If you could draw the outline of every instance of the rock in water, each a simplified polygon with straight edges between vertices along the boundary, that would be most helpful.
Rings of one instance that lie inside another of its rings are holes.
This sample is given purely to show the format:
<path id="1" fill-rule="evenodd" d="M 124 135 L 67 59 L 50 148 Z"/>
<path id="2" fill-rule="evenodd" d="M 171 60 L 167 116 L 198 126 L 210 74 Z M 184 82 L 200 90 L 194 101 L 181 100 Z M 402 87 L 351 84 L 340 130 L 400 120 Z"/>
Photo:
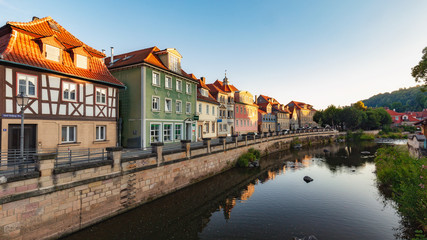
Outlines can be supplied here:
<path id="1" fill-rule="evenodd" d="M 0 179 L 0 183 L 6 183 L 7 182 L 7 178 L 5 176 L 1 176 Z"/>
<path id="2" fill-rule="evenodd" d="M 314 180 L 310 177 L 308 176 L 306 176 L 302 179 L 307 183 L 308 183 Z"/>
<path id="3" fill-rule="evenodd" d="M 327 149 L 322 150 L 326 153 L 330 151 Z"/>

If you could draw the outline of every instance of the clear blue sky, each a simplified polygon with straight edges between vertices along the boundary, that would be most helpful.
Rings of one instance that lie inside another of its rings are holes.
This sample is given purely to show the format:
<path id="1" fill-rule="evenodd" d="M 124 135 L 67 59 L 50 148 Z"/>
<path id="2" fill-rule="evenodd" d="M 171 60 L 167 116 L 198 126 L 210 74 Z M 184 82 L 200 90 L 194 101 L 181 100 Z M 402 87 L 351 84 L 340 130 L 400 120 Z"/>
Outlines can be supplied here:
<path id="1" fill-rule="evenodd" d="M 0 24 L 4 25 L 8 21 L 30 21 L 33 16 L 44 17 L 49 15 L 82 41 L 99 50 L 114 46 L 116 54 L 154 46 L 161 48 L 176 48 L 183 56 L 182 65 L 187 72 L 206 77 L 208 82 L 223 78 L 225 69 L 230 80 L 238 89 L 250 91 L 254 95 L 264 94 L 275 98 L 285 104 L 292 100 L 307 102 L 321 110 L 331 104 L 347 105 L 381 92 L 386 92 L 416 85 L 410 74 L 412 67 L 420 61 L 422 49 L 427 46 L 427 1 L 418 0 L 320 1 L 316 0 L 292 1 L 221 1 L 159 1 L 48 1 L 0 0 Z"/>

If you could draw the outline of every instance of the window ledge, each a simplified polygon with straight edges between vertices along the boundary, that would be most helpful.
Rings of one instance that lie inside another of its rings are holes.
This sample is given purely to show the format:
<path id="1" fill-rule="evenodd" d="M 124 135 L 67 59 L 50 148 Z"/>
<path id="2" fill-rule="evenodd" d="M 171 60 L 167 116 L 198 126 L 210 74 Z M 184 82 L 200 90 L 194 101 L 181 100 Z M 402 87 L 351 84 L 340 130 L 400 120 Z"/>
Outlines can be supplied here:
<path id="1" fill-rule="evenodd" d="M 106 143 L 110 142 L 110 140 L 96 140 L 92 142 L 95 144 L 99 144 Z"/>
<path id="2" fill-rule="evenodd" d="M 79 145 L 82 143 L 80 142 L 68 142 L 64 143 L 61 143 L 57 145 L 60 146 L 66 146 L 71 145 L 69 146 Z"/>

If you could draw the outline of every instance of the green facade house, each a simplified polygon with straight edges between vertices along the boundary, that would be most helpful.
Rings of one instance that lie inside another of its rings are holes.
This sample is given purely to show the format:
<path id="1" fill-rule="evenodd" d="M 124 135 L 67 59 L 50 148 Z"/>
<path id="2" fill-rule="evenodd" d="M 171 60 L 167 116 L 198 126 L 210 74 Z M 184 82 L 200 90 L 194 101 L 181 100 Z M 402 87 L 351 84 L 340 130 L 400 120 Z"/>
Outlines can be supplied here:
<path id="1" fill-rule="evenodd" d="M 114 56 L 112 51 L 111 57 L 105 59 L 106 64 L 113 76 L 120 80 L 126 85 L 126 89 L 120 92 L 119 110 L 121 122 L 121 145 L 130 148 L 145 148 L 151 146 L 151 143 L 160 142 L 167 144 L 179 142 L 183 140 L 196 141 L 196 129 L 195 112 L 197 96 L 197 80 L 181 69 L 181 54 L 175 49 L 170 48 L 162 50 L 156 47 L 144 49 Z"/>

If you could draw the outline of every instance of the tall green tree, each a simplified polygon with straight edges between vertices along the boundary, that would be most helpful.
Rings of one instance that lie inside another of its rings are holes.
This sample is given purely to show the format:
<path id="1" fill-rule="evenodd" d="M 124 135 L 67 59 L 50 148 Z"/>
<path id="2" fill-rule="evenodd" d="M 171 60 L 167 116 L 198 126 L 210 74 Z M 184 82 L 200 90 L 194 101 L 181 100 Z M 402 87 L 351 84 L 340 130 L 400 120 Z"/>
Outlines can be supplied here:
<path id="1" fill-rule="evenodd" d="M 415 79 L 416 82 L 424 82 L 424 86 L 423 86 L 422 90 L 425 91 L 427 90 L 427 47 L 422 50 L 422 52 L 423 56 L 418 64 L 412 68 L 412 75 Z"/>

